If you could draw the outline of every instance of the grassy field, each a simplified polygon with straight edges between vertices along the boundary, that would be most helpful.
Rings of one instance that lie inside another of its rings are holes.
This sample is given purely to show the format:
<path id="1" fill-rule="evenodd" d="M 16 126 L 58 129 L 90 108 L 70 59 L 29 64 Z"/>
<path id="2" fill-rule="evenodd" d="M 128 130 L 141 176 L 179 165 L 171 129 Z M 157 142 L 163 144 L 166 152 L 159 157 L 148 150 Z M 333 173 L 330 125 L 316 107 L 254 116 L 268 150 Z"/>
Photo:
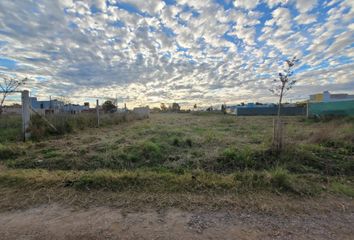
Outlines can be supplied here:
<path id="1" fill-rule="evenodd" d="M 1 119 L 0 160 L 0 192 L 7 197 L 0 201 L 0 208 L 8 208 L 15 204 L 11 200 L 18 194 L 17 199 L 26 198 L 25 203 L 49 200 L 45 196 L 58 201 L 74 194 L 83 195 L 94 192 L 100 193 L 95 202 L 103 195 L 112 197 L 112 193 L 121 194 L 128 192 L 129 194 L 188 195 L 238 196 L 250 194 L 281 194 L 299 196 L 322 196 L 327 194 L 354 197 L 354 120 L 346 118 L 317 122 L 299 117 L 286 117 L 286 147 L 283 153 L 277 156 L 270 151 L 272 136 L 272 117 L 238 117 L 227 115 L 206 113 L 192 114 L 182 114 L 162 113 L 151 115 L 150 119 L 128 122 L 96 128 L 73 129 L 69 134 L 48 136 L 44 139 L 24 143 L 17 141 L 16 132 L 10 127 L 16 124 L 16 120 Z M 26 194 L 20 194 L 25 188 Z M 58 194 L 63 197 L 58 199 Z"/>

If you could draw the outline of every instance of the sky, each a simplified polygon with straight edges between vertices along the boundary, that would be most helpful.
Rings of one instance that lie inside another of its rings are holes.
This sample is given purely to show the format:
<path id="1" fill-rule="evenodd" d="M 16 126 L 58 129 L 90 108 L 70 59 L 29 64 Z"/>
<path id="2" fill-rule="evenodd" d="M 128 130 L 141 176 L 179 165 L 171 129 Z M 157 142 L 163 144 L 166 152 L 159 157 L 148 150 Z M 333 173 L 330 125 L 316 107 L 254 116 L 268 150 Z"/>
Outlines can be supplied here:
<path id="1" fill-rule="evenodd" d="M 117 98 L 119 103 L 125 103 L 129 106 L 158 105 L 162 102 L 167 103 L 177 102 L 186 107 L 196 104 L 200 106 L 246 102 L 276 102 L 276 97 L 269 92 L 273 80 L 284 67 L 284 61 L 295 56 L 300 60 L 295 67 L 293 78 L 297 80 L 295 87 L 285 96 L 285 101 L 293 102 L 305 99 L 311 94 L 324 91 L 354 93 L 354 0 L 163 0 L 0 0 L 0 73 L 19 78 L 28 77 L 32 80 L 24 87 L 31 91 L 31 95 L 44 100 L 62 95 L 74 103 L 94 102 L 96 98 L 102 99 Z M 8 102 L 15 101 L 19 96 L 11 96 Z"/>

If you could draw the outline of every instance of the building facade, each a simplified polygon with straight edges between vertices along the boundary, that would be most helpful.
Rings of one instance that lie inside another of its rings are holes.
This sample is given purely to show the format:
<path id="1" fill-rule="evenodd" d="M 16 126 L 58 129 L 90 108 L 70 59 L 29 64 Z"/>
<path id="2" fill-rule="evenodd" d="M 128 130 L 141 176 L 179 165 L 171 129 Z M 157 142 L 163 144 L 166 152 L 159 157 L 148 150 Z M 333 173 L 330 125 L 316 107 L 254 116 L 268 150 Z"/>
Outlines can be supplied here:
<path id="1" fill-rule="evenodd" d="M 317 116 L 321 117 L 322 116 L 354 116 L 354 95 L 350 95 L 345 93 L 339 94 L 332 94 L 328 91 L 318 94 L 310 95 L 310 98 L 308 102 L 308 116 L 312 117 Z"/>
<path id="2" fill-rule="evenodd" d="M 332 94 L 328 91 L 323 91 L 325 92 L 321 93 L 310 95 L 310 102 L 328 102 L 343 101 L 347 101 L 354 100 L 354 95 L 350 95 L 345 93 L 336 94 Z"/>
<path id="3" fill-rule="evenodd" d="M 87 110 L 89 110 L 89 104 L 85 102 L 85 105 L 71 104 L 64 104 L 64 102 L 54 99 L 56 100 L 48 100 L 40 101 L 35 97 L 30 97 L 30 103 L 32 108 L 37 112 L 41 114 L 47 114 L 68 113 L 75 114 Z"/>

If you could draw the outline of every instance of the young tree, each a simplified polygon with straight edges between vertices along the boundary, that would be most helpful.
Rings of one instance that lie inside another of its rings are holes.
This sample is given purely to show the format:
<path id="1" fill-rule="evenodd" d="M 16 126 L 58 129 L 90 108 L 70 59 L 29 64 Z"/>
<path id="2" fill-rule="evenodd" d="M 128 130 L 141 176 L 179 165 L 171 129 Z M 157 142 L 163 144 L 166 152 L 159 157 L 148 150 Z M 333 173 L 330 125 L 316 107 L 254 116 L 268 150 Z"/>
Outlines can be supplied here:
<path id="1" fill-rule="evenodd" d="M 285 68 L 283 72 L 278 73 L 279 78 L 273 80 L 273 87 L 269 89 L 273 94 L 279 97 L 278 106 L 278 113 L 277 111 L 278 120 L 280 119 L 281 107 L 282 101 L 285 94 L 295 85 L 296 82 L 297 81 L 289 78 L 293 75 L 293 70 L 292 70 L 295 64 L 295 63 L 299 61 L 296 57 L 294 57 L 290 60 L 285 60 L 286 66 L 286 70 Z"/>
<path id="2" fill-rule="evenodd" d="M 275 95 L 279 97 L 278 105 L 277 120 L 275 124 L 274 123 L 273 144 L 273 148 L 278 152 L 280 152 L 282 148 L 283 143 L 282 142 L 282 123 L 280 122 L 281 108 L 283 98 L 286 93 L 295 85 L 296 81 L 296 80 L 290 78 L 293 74 L 293 70 L 292 70 L 295 64 L 299 60 L 295 57 L 294 56 L 291 60 L 287 60 L 285 61 L 286 67 L 283 72 L 278 73 L 279 78 L 273 80 L 273 87 L 269 90 Z"/>
<path id="3" fill-rule="evenodd" d="M 2 95 L 1 99 L 0 100 L 0 115 L 2 112 L 3 105 L 5 101 L 5 100 L 9 94 L 10 94 L 17 91 L 18 87 L 25 84 L 28 80 L 27 78 L 24 78 L 20 80 L 3 75 L 1 77 L 0 75 L 1 80 L 0 85 L 0 92 Z"/>

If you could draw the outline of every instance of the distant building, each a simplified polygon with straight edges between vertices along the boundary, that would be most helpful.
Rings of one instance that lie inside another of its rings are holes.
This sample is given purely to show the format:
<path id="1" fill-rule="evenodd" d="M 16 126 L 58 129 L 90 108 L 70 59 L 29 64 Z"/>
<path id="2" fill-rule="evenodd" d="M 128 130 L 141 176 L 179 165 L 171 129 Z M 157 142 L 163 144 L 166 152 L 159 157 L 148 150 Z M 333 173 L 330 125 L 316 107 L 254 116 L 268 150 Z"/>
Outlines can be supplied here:
<path id="1" fill-rule="evenodd" d="M 89 110 L 89 106 L 85 105 L 71 104 L 65 104 L 63 107 L 63 111 L 67 113 L 75 114 L 80 113 L 80 112 Z"/>
<path id="2" fill-rule="evenodd" d="M 10 106 L 3 106 L 2 111 L 3 111 L 2 114 L 7 115 L 16 114 L 14 115 L 21 114 L 22 110 L 22 106 L 18 104 L 14 104 Z"/>
<path id="3" fill-rule="evenodd" d="M 354 95 L 350 95 L 345 93 L 337 94 L 331 94 L 329 91 L 325 91 L 322 93 L 310 95 L 310 102 L 330 102 L 341 101 L 345 101 L 354 100 Z"/>
<path id="4" fill-rule="evenodd" d="M 61 101 L 54 99 L 56 100 L 51 100 L 37 101 L 39 100 L 35 97 L 30 97 L 30 103 L 32 108 L 38 112 L 42 114 L 54 113 L 58 113 L 62 111 L 64 106 L 64 103 Z"/>
<path id="5" fill-rule="evenodd" d="M 241 109 L 260 108 L 269 108 L 276 107 L 276 105 L 274 104 L 268 104 L 250 103 L 245 103 L 247 104 L 242 103 L 242 104 L 227 106 L 226 107 L 226 112 L 232 114 L 236 114 L 237 116 L 237 109 Z"/>
<path id="6" fill-rule="evenodd" d="M 48 100 L 40 101 L 35 97 L 30 97 L 30 103 L 32 108 L 36 111 L 41 114 L 56 114 L 62 112 L 74 114 L 79 113 L 85 110 L 89 110 L 89 104 L 87 101 L 84 105 L 72 104 L 64 104 L 64 102 L 54 99 L 56 100 Z"/>
<path id="7" fill-rule="evenodd" d="M 238 116 L 272 116 L 277 115 L 278 111 L 278 105 L 271 103 L 272 104 L 250 103 L 246 103 L 248 104 L 244 104 L 233 106 L 227 106 L 227 110 L 226 108 L 227 113 L 234 114 Z M 281 115 L 288 116 L 305 115 L 306 113 L 306 108 L 303 106 L 297 106 L 297 104 L 282 104 L 281 113 Z"/>
<path id="8" fill-rule="evenodd" d="M 328 91 L 318 94 L 310 95 L 310 98 L 308 102 L 308 116 L 312 117 L 313 116 L 321 117 L 322 116 L 354 116 L 354 95 L 350 95 L 345 93 L 339 94 L 332 94 Z"/>

